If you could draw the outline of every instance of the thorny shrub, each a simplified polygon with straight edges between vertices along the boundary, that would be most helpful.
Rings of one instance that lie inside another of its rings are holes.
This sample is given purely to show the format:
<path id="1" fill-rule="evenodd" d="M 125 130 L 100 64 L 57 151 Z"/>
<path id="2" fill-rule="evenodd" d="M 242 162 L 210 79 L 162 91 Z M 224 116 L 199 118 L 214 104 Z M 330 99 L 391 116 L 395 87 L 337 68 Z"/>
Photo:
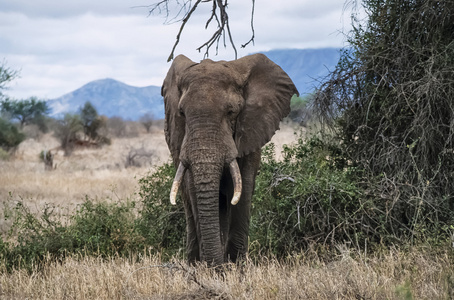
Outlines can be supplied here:
<path id="1" fill-rule="evenodd" d="M 372 199 L 381 213 L 371 218 L 377 219 L 384 228 L 370 228 L 385 237 L 437 238 L 438 234 L 449 231 L 454 224 L 454 87 L 453 75 L 454 71 L 454 2 L 423 0 L 414 1 L 396 0 L 389 1 L 375 0 L 362 0 L 362 4 L 368 18 L 364 22 L 359 15 L 353 15 L 353 29 L 349 37 L 349 47 L 343 50 L 338 65 L 316 93 L 314 102 L 318 112 L 342 142 L 343 153 L 362 174 L 357 180 L 366 193 L 364 199 Z"/>

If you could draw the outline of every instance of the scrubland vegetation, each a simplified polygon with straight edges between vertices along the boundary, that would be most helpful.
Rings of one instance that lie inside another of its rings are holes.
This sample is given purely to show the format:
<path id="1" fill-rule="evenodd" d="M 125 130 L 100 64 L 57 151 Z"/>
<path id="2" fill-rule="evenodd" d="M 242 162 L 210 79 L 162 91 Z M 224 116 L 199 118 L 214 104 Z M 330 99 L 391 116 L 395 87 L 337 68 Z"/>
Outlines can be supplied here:
<path id="1" fill-rule="evenodd" d="M 136 137 L 124 137 L 126 130 L 112 130 L 119 124 L 118 119 L 100 119 L 94 124 L 102 124 L 94 134 L 90 124 L 72 116 L 60 120 L 60 125 L 75 129 L 100 149 L 75 144 L 55 154 L 52 168 L 47 173 L 39 159 L 39 139 L 49 149 L 64 142 L 45 134 L 24 141 L 23 131 L 2 120 L 3 148 L 1 166 L 2 233 L 0 241 L 0 298 L 11 299 L 150 299 L 454 299 L 454 184 L 454 123 L 453 86 L 454 54 L 453 39 L 454 7 L 451 1 L 364 1 L 368 17 L 367 22 L 354 21 L 355 29 L 348 35 L 350 47 L 342 51 L 340 63 L 314 94 L 306 98 L 293 98 L 291 119 L 308 126 L 315 122 L 320 130 L 298 132 L 292 139 L 276 140 L 263 149 L 262 163 L 253 199 L 249 257 L 241 263 L 214 270 L 201 265 L 189 266 L 184 262 L 185 234 L 183 205 L 171 206 L 168 197 L 175 169 L 168 161 L 162 132 L 143 127 Z M 321 121 L 306 122 L 311 115 L 322 116 Z M 24 121 L 24 131 L 30 124 Z M 112 137 L 113 131 L 122 133 Z"/>
<path id="2" fill-rule="evenodd" d="M 185 227 L 183 205 L 171 206 L 168 200 L 169 191 L 175 171 L 164 155 L 158 166 L 109 169 L 111 162 L 105 161 L 104 170 L 87 169 L 76 171 L 64 168 L 45 173 L 42 163 L 35 158 L 35 163 L 42 167 L 39 173 L 49 182 L 54 180 L 66 189 L 72 186 L 73 171 L 80 180 L 75 182 L 81 193 L 61 195 L 62 199 L 50 195 L 58 194 L 58 188 L 42 187 L 42 198 L 37 197 L 40 184 L 27 197 L 21 196 L 27 185 L 9 186 L 13 193 L 9 196 L 2 187 L 3 216 L 3 233 L 0 248 L 1 261 L 0 294 L 3 298 L 65 299 L 130 299 L 141 298 L 174 299 L 305 299 L 310 298 L 409 299 L 413 298 L 449 299 L 453 294 L 453 254 L 445 236 L 432 245 L 431 240 L 418 237 L 418 242 L 389 240 L 372 235 L 366 229 L 373 224 L 361 223 L 361 219 L 374 210 L 371 203 L 366 207 L 361 200 L 364 191 L 354 183 L 355 174 L 348 167 L 348 163 L 335 156 L 337 147 L 316 137 L 306 139 L 301 135 L 290 134 L 295 129 L 284 126 L 283 132 L 277 135 L 274 141 L 288 144 L 277 159 L 272 143 L 263 150 L 262 168 L 258 177 L 251 224 L 250 251 L 249 259 L 238 265 L 228 265 L 221 273 L 203 266 L 189 267 L 184 260 Z M 112 144 L 101 149 L 75 151 L 70 158 L 62 156 L 70 164 L 73 156 L 99 162 L 100 157 L 107 158 L 106 152 L 117 143 L 114 139 Z M 143 133 L 142 139 L 151 138 L 165 146 L 162 133 L 157 132 L 150 135 Z M 20 163 L 21 158 L 7 162 L 3 162 L 3 166 Z M 113 187 L 123 181 L 129 182 L 132 186 Z M 35 172 L 28 172 L 28 182 L 32 181 Z M 133 139 L 126 138 L 117 142 L 131 143 Z M 8 173 L 20 173 L 11 168 Z M 58 177 L 68 177 L 66 183 Z M 28 158 L 25 150 L 22 159 Z"/>

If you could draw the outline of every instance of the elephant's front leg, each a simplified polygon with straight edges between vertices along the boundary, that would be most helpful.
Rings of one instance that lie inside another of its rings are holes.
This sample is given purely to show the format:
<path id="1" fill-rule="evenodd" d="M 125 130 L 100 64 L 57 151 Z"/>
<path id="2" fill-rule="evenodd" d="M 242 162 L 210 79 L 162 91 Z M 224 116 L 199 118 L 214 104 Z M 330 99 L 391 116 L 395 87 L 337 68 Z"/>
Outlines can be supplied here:
<path id="1" fill-rule="evenodd" d="M 188 191 L 185 186 L 184 182 L 182 186 L 182 191 L 181 195 L 183 199 L 185 211 L 186 221 L 187 248 L 188 262 L 191 263 L 195 263 L 196 261 L 200 261 L 199 243 L 198 240 L 196 226 L 196 221 Z"/>
<path id="2" fill-rule="evenodd" d="M 249 229 L 251 210 L 251 202 L 255 184 L 255 178 L 260 165 L 261 153 L 261 149 L 242 158 L 238 159 L 238 164 L 241 170 L 242 180 L 243 186 L 241 198 L 237 205 L 231 205 L 230 218 L 230 226 L 228 243 L 227 248 L 227 255 L 231 261 L 236 262 L 238 258 L 244 257 L 246 255 L 248 248 L 248 243 Z"/>

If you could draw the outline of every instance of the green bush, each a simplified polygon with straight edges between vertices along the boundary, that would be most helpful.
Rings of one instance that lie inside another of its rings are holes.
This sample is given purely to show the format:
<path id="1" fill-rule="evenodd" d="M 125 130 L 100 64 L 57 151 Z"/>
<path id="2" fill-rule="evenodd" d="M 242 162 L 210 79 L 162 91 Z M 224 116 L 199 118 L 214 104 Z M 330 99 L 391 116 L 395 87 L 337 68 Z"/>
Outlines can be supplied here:
<path id="1" fill-rule="evenodd" d="M 157 169 L 154 173 L 139 180 L 140 189 L 139 194 L 143 202 L 143 206 L 137 221 L 138 232 L 144 237 L 145 241 L 152 249 L 165 255 L 167 254 L 172 255 L 185 249 L 185 243 L 186 225 L 184 209 L 181 198 L 179 198 L 176 206 L 171 205 L 169 198 L 171 186 L 176 172 L 172 164 L 167 163 Z"/>
<path id="2" fill-rule="evenodd" d="M 178 253 L 184 248 L 185 222 L 183 205 L 172 206 L 169 202 L 169 193 L 175 173 L 174 167 L 170 164 L 165 164 L 150 175 L 139 180 L 140 186 L 140 195 L 143 201 L 140 209 L 136 208 L 135 202 L 128 201 L 120 202 L 95 201 L 87 197 L 72 215 L 68 216 L 68 222 L 63 222 L 54 212 L 54 207 L 47 205 L 38 213 L 32 213 L 29 208 L 20 201 L 11 205 L 12 199 L 6 200 L 3 215 L 4 219 L 12 223 L 8 235 L 0 238 L 0 269 L 25 268 L 29 270 L 41 266 L 49 257 L 53 260 L 74 254 L 99 256 L 106 257 L 114 255 L 124 256 L 146 250 L 150 253 L 162 253 L 165 258 Z"/>
<path id="3" fill-rule="evenodd" d="M 29 208 L 21 202 L 17 202 L 12 208 L 7 206 L 4 210 L 4 218 L 13 221 L 7 238 L 0 240 L 0 259 L 2 266 L 8 270 L 21 267 L 31 270 L 39 265 L 48 258 L 59 259 L 69 254 L 77 254 L 103 256 L 105 257 L 118 254 L 123 255 L 134 252 L 138 249 L 137 245 L 141 243 L 142 239 L 136 232 L 134 226 L 134 202 L 116 203 L 95 202 L 88 198 L 78 208 L 76 212 L 69 218 L 69 222 L 65 224 L 57 219 L 54 212 L 54 207 L 46 205 L 39 215 L 30 212 Z"/>
<path id="4" fill-rule="evenodd" d="M 13 124 L 1 118 L 0 119 L 0 147 L 4 149 L 4 150 L 8 150 L 13 148 L 20 144 L 25 138 L 25 135 Z"/>
<path id="5" fill-rule="evenodd" d="M 295 145 L 284 147 L 283 161 L 276 161 L 274 157 L 274 145 L 270 144 L 263 149 L 261 170 L 257 177 L 255 193 L 252 203 L 251 236 L 252 245 L 251 252 L 271 253 L 279 257 L 294 251 L 299 251 L 311 242 L 326 243 L 330 244 L 346 240 L 352 240 L 361 225 L 356 223 L 358 218 L 357 214 L 364 205 L 360 199 L 361 191 L 354 182 L 354 177 L 345 160 L 338 155 L 338 148 L 317 137 L 313 137 L 306 142 L 300 137 Z"/>

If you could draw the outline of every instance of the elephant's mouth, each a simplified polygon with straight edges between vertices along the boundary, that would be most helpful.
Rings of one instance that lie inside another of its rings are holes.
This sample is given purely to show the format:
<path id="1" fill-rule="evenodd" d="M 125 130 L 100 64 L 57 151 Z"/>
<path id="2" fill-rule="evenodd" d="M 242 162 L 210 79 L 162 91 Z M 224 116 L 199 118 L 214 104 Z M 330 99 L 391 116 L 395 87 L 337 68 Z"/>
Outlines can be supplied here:
<path id="1" fill-rule="evenodd" d="M 236 205 L 239 201 L 241 197 L 242 189 L 242 180 L 240 171 L 236 158 L 229 165 L 230 175 L 231 173 L 234 189 L 234 193 L 231 202 L 232 205 Z M 176 197 L 180 186 L 184 176 L 185 170 L 186 172 L 186 167 L 180 162 L 171 188 L 170 197 L 170 201 L 172 205 L 176 205 Z"/>

